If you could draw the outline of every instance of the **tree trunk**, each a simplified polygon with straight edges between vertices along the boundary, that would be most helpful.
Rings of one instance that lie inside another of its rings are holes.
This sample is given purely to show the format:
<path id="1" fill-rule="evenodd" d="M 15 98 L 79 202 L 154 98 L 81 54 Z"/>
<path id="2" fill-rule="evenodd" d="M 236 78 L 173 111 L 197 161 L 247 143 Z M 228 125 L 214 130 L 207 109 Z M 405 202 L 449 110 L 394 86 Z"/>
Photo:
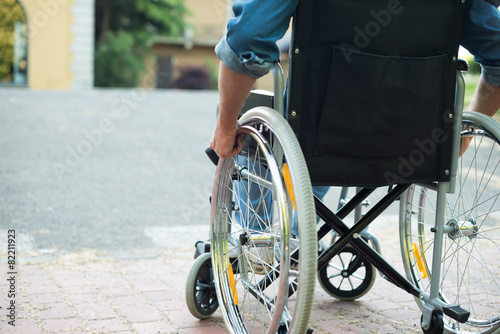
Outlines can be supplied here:
<path id="1" fill-rule="evenodd" d="M 102 15 L 101 17 L 100 32 L 98 38 L 98 46 L 105 42 L 106 36 L 107 31 L 108 31 L 110 26 L 111 10 L 111 0 L 98 0 L 101 4 Z"/>

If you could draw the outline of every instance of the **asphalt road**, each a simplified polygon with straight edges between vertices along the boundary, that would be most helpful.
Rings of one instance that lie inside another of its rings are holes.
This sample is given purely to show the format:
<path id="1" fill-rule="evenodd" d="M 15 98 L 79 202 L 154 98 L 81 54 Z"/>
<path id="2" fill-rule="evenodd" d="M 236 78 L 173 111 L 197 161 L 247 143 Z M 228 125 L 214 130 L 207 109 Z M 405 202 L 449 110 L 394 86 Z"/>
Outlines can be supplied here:
<path id="1" fill-rule="evenodd" d="M 204 153 L 215 122 L 215 109 L 218 99 L 216 92 L 124 90 L 99 90 L 71 92 L 37 91 L 13 88 L 2 88 L 0 94 L 0 246 L 7 243 L 7 230 L 15 229 L 18 252 L 25 261 L 37 262 L 72 252 L 96 251 L 103 256 L 119 258 L 153 257 L 167 248 L 191 245 L 198 239 L 208 235 L 209 204 L 214 168 Z"/>
<path id="2" fill-rule="evenodd" d="M 215 122 L 215 110 L 218 100 L 217 92 L 209 91 L 96 90 L 71 92 L 37 91 L 14 88 L 2 88 L 0 95 L 0 262 L 6 261 L 8 230 L 15 230 L 18 261 L 37 262 L 54 259 L 64 255 L 90 256 L 116 258 L 153 258 L 172 249 L 193 253 L 195 241 L 208 238 L 210 209 L 209 202 L 215 168 L 205 155 L 204 150 L 209 142 Z M 374 228 L 390 229 L 397 239 L 398 208 L 396 203 L 373 224 Z M 339 190 L 334 188 L 326 197 L 327 206 L 335 209 Z"/>

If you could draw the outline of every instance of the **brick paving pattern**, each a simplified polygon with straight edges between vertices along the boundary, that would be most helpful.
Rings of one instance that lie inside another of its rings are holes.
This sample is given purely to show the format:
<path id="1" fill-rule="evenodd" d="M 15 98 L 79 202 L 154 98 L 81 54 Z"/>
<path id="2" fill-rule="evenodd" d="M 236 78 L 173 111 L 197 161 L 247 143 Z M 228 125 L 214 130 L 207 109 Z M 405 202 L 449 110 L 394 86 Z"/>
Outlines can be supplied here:
<path id="1" fill-rule="evenodd" d="M 200 321 L 189 313 L 184 299 L 186 277 L 193 263 L 194 241 L 209 233 L 198 226 L 208 226 L 213 167 L 202 153 L 210 138 L 215 120 L 214 113 L 218 98 L 216 92 L 101 90 L 71 92 L 39 91 L 13 88 L 0 90 L 2 109 L 0 116 L 0 145 L 2 149 L 0 214 L 0 334 L 73 333 L 146 333 L 214 334 L 227 333 L 219 310 L 211 319 Z M 370 292 L 355 302 L 338 301 L 327 295 L 318 284 L 310 323 L 316 333 L 420 333 L 420 314 L 412 297 L 394 287 L 379 276 Z M 401 266 L 397 221 L 394 217 L 389 221 L 375 222 L 373 228 L 381 243 L 383 253 L 396 266 Z M 16 262 L 15 298 L 8 297 L 7 229 L 16 229 Z M 16 327 L 8 325 L 6 307 L 14 299 L 16 308 Z M 102 129 L 103 122 L 112 122 L 112 129 Z M 54 163 L 59 163 L 64 169 L 54 169 Z"/>
<path id="2" fill-rule="evenodd" d="M 186 252 L 176 252 L 153 259 L 139 260 L 117 260 L 93 258 L 78 263 L 67 261 L 55 261 L 38 264 L 20 264 L 17 278 L 16 315 L 16 327 L 10 326 L 1 318 L 0 332 L 5 334 L 16 333 L 36 334 L 41 333 L 140 333 L 151 334 L 155 333 L 212 334 L 227 333 L 219 310 L 208 320 L 200 321 L 190 314 L 185 303 L 185 281 L 194 259 Z M 336 300 L 326 294 L 318 284 L 315 293 L 313 310 L 310 323 L 316 333 L 421 333 L 418 321 L 420 314 L 412 297 L 394 287 L 378 275 L 374 285 L 368 293 L 357 301 L 349 302 Z M 0 291 L 6 291 L 8 287 L 3 281 L 0 285 Z"/>

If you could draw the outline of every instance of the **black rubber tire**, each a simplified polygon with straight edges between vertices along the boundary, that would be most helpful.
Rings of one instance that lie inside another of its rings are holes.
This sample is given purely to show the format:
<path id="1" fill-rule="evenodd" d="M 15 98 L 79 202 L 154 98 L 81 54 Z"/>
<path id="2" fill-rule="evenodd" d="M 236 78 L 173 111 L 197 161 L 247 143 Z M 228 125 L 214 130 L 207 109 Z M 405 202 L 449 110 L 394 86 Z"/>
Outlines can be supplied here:
<path id="1" fill-rule="evenodd" d="M 354 300 L 360 298 L 370 290 L 374 283 L 376 276 L 376 269 L 366 260 L 351 246 L 347 246 L 330 261 L 328 265 L 318 271 L 318 279 L 320 284 L 327 293 L 336 298 L 342 300 Z"/>
<path id="2" fill-rule="evenodd" d="M 216 295 L 215 287 L 213 281 L 213 273 L 210 253 L 204 253 L 197 258 L 188 275 L 185 292 L 186 296 L 186 301 L 188 308 L 192 315 L 199 319 L 206 319 L 212 316 L 218 307 L 218 301 Z"/>

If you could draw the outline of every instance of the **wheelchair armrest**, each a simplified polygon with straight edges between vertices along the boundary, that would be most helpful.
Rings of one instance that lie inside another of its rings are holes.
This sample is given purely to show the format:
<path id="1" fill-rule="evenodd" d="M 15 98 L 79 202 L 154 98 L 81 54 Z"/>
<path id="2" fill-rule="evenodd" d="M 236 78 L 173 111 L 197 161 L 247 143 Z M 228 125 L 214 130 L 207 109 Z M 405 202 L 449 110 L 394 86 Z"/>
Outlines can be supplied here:
<path id="1" fill-rule="evenodd" d="M 265 90 L 252 90 L 249 95 L 246 99 L 242 108 L 239 115 L 240 116 L 249 110 L 255 107 L 259 107 L 263 106 L 273 108 L 274 102 L 274 97 L 273 93 Z"/>
<path id="2" fill-rule="evenodd" d="M 466 59 L 459 58 L 457 64 L 457 69 L 461 71 L 467 72 L 469 69 L 469 64 Z"/>

